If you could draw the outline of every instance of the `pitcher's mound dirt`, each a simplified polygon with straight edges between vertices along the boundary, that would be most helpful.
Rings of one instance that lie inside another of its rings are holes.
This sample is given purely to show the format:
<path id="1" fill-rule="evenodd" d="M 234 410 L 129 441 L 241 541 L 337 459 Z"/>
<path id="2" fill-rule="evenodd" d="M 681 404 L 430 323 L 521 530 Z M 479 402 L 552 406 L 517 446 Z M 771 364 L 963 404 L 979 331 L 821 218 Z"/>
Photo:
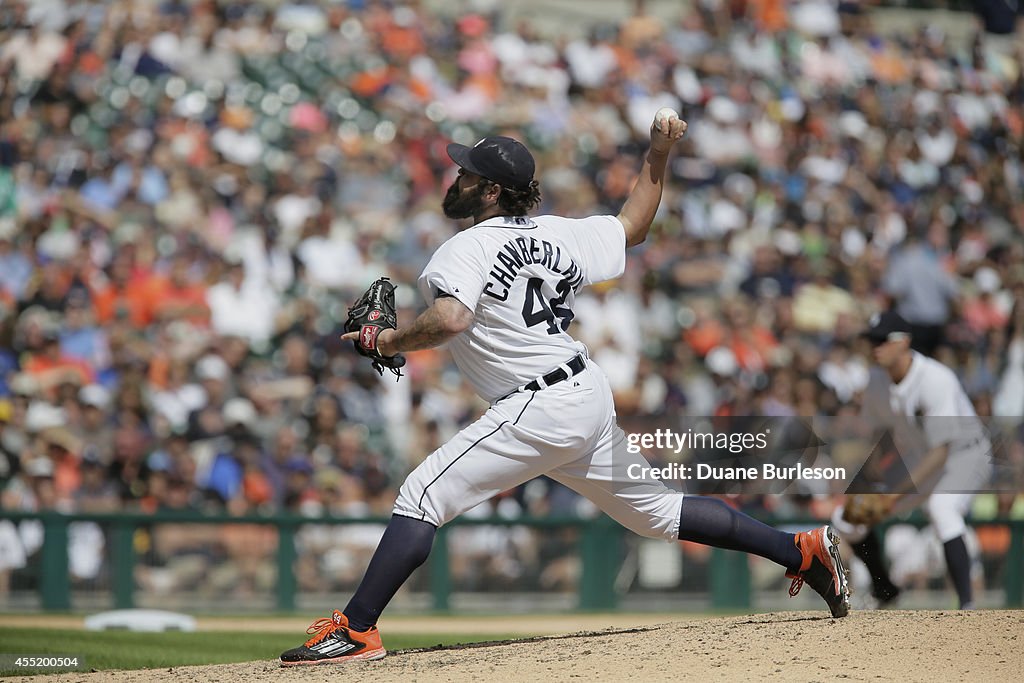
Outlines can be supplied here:
<path id="1" fill-rule="evenodd" d="M 162 670 L 67 674 L 46 679 L 90 683 L 113 681 L 214 681 L 218 683 L 297 682 L 322 683 L 346 672 L 346 680 L 372 680 L 376 682 L 489 681 L 655 681 L 678 680 L 721 681 L 912 681 L 943 682 L 1017 679 L 1024 668 L 1024 612 L 1002 611 L 950 612 L 891 611 L 887 612 L 855 612 L 845 619 L 834 620 L 815 612 L 791 612 L 699 620 L 497 643 L 395 652 L 378 662 L 282 669 L 273 661 Z"/>

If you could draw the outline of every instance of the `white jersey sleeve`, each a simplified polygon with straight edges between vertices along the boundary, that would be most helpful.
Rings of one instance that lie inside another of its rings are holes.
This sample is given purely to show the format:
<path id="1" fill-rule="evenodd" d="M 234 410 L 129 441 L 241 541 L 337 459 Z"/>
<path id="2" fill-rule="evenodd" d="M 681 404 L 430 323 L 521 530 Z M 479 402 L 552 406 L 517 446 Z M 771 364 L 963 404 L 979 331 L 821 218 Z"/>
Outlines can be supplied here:
<path id="1" fill-rule="evenodd" d="M 880 368 L 872 367 L 869 371 L 869 379 L 868 384 L 864 391 L 861 403 L 861 415 L 873 425 L 887 425 L 893 422 L 894 414 L 889 400 L 890 390 L 892 384 L 887 373 Z"/>
<path id="2" fill-rule="evenodd" d="M 469 233 L 460 233 L 441 245 L 434 254 L 421 274 L 418 283 L 421 293 L 428 304 L 433 303 L 439 293 L 444 293 L 457 299 L 471 311 L 475 311 L 486 281 L 486 270 L 488 259 L 481 244 Z"/>
<path id="3" fill-rule="evenodd" d="M 625 255 L 626 241 L 624 228 L 617 216 L 601 215 L 583 219 L 567 220 L 565 224 L 567 240 L 571 240 L 582 258 L 584 278 L 582 284 L 588 285 L 620 277 L 624 273 L 626 259 Z"/>
<path id="4" fill-rule="evenodd" d="M 931 359 L 927 359 L 927 370 L 921 384 L 919 408 L 922 416 L 922 424 L 930 446 L 935 447 L 945 444 L 953 444 L 980 437 L 982 431 L 971 403 L 954 372 L 947 367 Z"/>
<path id="5" fill-rule="evenodd" d="M 952 371 L 936 362 L 930 365 L 928 374 L 924 377 L 920 394 L 920 411 L 923 417 L 947 417 L 963 415 L 963 407 L 960 400 L 960 395 L 963 391 L 957 377 Z"/>

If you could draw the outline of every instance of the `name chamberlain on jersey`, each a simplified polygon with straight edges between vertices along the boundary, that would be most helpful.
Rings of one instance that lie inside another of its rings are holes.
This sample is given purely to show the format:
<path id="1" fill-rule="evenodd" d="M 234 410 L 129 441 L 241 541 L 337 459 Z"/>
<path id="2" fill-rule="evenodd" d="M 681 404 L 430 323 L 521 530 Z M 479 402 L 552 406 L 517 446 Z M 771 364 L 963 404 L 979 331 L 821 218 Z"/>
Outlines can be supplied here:
<path id="1" fill-rule="evenodd" d="M 492 217 L 454 235 L 436 250 L 416 282 L 425 301 L 434 301 L 439 295 L 454 297 L 475 313 L 472 326 L 447 342 L 453 358 L 465 378 L 483 399 L 492 401 L 570 361 L 577 354 L 587 355 L 586 346 L 566 333 L 574 317 L 575 293 L 591 284 L 620 277 L 625 269 L 625 230 L 616 216 L 593 216 L 577 219 L 546 215 L 534 217 Z"/>
<path id="2" fill-rule="evenodd" d="M 499 248 L 488 275 L 488 279 L 483 289 L 484 293 L 500 301 L 506 301 L 513 283 L 520 270 L 529 265 L 539 265 L 557 274 L 562 275 L 575 292 L 583 282 L 583 272 L 572 258 L 563 254 L 561 247 L 543 239 L 516 237 L 509 240 Z"/>

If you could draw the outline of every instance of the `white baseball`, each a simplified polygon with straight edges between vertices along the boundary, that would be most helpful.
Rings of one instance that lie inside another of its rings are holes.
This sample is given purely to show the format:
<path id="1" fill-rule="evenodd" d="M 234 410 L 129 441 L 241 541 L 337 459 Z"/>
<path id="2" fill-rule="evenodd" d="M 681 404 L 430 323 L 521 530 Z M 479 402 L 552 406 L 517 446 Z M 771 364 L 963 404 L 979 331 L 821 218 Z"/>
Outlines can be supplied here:
<path id="1" fill-rule="evenodd" d="M 656 112 L 655 117 L 655 123 L 658 130 L 663 131 L 667 130 L 665 124 L 669 122 L 672 118 L 679 119 L 679 114 L 674 109 L 667 107 L 663 107 Z"/>

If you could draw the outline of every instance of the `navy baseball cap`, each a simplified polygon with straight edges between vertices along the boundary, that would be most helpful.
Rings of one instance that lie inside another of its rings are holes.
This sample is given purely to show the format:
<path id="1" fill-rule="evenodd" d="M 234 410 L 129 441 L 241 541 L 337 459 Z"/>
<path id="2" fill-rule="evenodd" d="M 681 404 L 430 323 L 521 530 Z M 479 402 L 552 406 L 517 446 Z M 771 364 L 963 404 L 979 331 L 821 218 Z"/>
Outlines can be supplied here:
<path id="1" fill-rule="evenodd" d="M 527 189 L 533 180 L 535 169 L 535 162 L 533 156 L 523 144 L 513 138 L 502 136 L 490 136 L 482 139 L 472 147 L 456 143 L 447 144 L 447 154 L 456 164 L 467 171 L 503 186 L 519 190 Z"/>
<path id="2" fill-rule="evenodd" d="M 893 311 L 889 311 L 872 316 L 867 330 L 862 335 L 875 343 L 880 343 L 901 338 L 909 338 L 911 334 L 911 325 L 897 313 Z"/>

